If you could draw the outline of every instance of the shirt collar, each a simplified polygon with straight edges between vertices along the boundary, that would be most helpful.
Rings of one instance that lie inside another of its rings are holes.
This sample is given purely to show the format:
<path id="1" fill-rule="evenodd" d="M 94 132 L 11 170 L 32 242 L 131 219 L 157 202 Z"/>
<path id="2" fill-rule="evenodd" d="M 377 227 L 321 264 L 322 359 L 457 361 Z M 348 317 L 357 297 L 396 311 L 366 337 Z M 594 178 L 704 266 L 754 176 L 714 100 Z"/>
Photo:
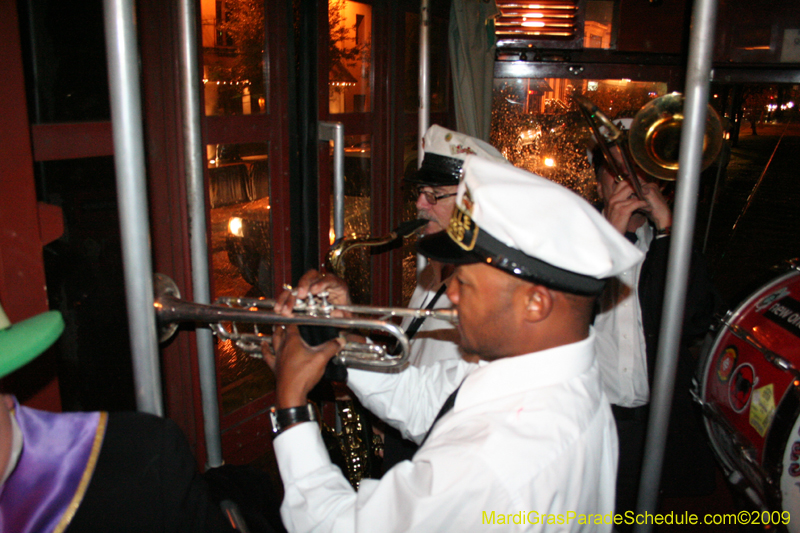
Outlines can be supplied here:
<path id="1" fill-rule="evenodd" d="M 549 386 L 569 380 L 589 370 L 595 361 L 594 350 L 595 335 L 594 329 L 590 327 L 590 335 L 585 339 L 578 342 L 528 354 L 500 359 L 490 362 L 481 361 L 478 367 L 464 381 L 457 396 L 454 410 L 459 411 L 495 399 L 538 388 Z"/>
<path id="2" fill-rule="evenodd" d="M 637 243 L 648 243 L 652 240 L 653 234 L 653 229 L 647 221 L 637 228 L 635 232 L 638 239 Z"/>

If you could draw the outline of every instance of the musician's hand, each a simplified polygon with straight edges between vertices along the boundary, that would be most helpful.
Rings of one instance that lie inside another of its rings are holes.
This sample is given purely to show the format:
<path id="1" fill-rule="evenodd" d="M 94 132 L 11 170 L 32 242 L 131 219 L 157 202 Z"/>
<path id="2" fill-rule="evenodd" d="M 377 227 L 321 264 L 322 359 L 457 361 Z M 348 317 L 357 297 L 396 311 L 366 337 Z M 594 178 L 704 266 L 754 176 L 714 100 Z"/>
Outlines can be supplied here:
<path id="1" fill-rule="evenodd" d="M 642 192 L 647 203 L 648 207 L 645 212 L 648 217 L 652 220 L 658 230 L 660 230 L 671 227 L 672 223 L 672 213 L 667 201 L 664 197 L 659 187 L 654 183 L 641 182 Z"/>
<path id="2" fill-rule="evenodd" d="M 628 229 L 628 225 L 634 212 L 638 210 L 647 209 L 650 205 L 645 201 L 636 198 L 633 188 L 628 181 L 623 181 L 615 183 L 611 196 L 607 199 L 603 214 L 605 218 L 609 221 L 614 228 L 624 235 Z"/>
<path id="3" fill-rule="evenodd" d="M 316 295 L 322 292 L 328 292 L 328 302 L 337 305 L 350 305 L 351 301 L 348 287 L 345 281 L 333 274 L 312 269 L 305 273 L 298 282 L 297 286 L 292 290 L 286 290 L 278 296 L 274 309 L 276 313 L 287 316 L 291 314 L 297 300 L 304 299 L 310 294 Z"/>
<path id="4" fill-rule="evenodd" d="M 328 361 L 338 352 L 343 343 L 338 338 L 313 348 L 306 345 L 300 336 L 296 326 L 289 326 L 276 328 L 272 341 L 272 352 L 266 344 L 262 345 L 262 352 L 266 361 L 273 370 L 276 377 L 276 407 L 280 409 L 305 405 L 307 401 L 307 395 L 322 378 Z"/>

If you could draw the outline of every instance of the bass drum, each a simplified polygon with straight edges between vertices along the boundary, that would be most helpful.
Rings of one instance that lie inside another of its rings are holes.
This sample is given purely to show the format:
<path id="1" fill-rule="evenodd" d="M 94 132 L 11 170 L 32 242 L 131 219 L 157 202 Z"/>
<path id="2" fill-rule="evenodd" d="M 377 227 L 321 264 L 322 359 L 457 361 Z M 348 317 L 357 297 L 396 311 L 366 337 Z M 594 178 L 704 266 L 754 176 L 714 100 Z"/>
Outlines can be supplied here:
<path id="1" fill-rule="evenodd" d="M 800 516 L 800 373 L 800 276 L 797 264 L 793 264 L 789 271 L 766 285 L 748 298 L 736 309 L 728 313 L 716 330 L 716 335 L 701 359 L 695 395 L 703 408 L 705 426 L 714 452 L 732 483 L 740 488 L 762 510 L 789 511 L 792 516 Z M 794 520 L 788 527 L 791 532 L 800 532 L 800 521 Z"/>

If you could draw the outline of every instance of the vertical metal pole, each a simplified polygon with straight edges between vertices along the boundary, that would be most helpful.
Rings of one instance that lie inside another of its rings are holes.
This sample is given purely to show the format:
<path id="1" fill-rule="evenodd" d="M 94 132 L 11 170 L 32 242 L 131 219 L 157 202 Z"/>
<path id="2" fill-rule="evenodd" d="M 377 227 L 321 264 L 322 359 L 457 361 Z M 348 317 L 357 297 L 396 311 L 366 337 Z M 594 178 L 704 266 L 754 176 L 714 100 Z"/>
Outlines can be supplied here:
<path id="1" fill-rule="evenodd" d="M 429 72 L 430 68 L 429 35 L 430 24 L 429 15 L 429 0 L 421 0 L 420 17 L 420 38 L 419 61 L 419 110 L 418 114 L 419 118 L 418 139 L 418 168 L 421 166 L 423 157 L 423 148 L 422 143 L 423 137 L 430 125 L 430 85 Z"/>
<path id="2" fill-rule="evenodd" d="M 195 303 L 210 303 L 210 292 L 204 182 L 203 175 L 205 159 L 202 144 L 200 121 L 201 113 L 201 103 L 197 49 L 195 0 L 180 0 L 179 7 L 180 69 L 181 81 L 182 115 L 191 255 L 193 292 Z M 213 468 L 223 465 L 220 431 L 216 367 L 212 332 L 205 328 L 197 328 L 196 333 L 197 351 L 208 467 Z"/>
<path id="3" fill-rule="evenodd" d="M 334 242 L 338 242 L 344 238 L 344 125 L 340 122 L 319 122 L 319 128 L 318 139 L 321 141 L 333 141 L 334 163 L 333 197 L 334 201 L 334 229 L 335 237 Z"/>
<path id="4" fill-rule="evenodd" d="M 421 0 L 420 15 L 420 37 L 419 60 L 419 97 L 417 155 L 417 168 L 421 167 L 424 155 L 423 138 L 430 125 L 430 58 L 429 35 L 430 26 L 429 7 L 429 0 Z M 425 267 L 427 260 L 423 255 L 417 254 L 416 270 L 419 275 Z"/>
<path id="5" fill-rule="evenodd" d="M 134 4 L 133 0 L 104 0 L 104 17 L 114 145 L 117 192 L 119 208 L 127 304 L 137 406 L 139 411 L 163 416 L 163 406 L 155 313 L 153 305 L 153 280 L 150 247 L 143 132 L 139 83 L 138 45 L 136 36 Z"/>
<path id="6" fill-rule="evenodd" d="M 712 52 L 718 0 L 698 0 L 694 6 L 690 37 L 684 110 L 684 120 L 681 141 L 672 239 L 667 274 L 664 304 L 649 422 L 637 508 L 638 513 L 656 513 L 664 452 L 670 414 L 672 394 L 676 370 L 691 253 L 696 205 L 707 111 Z M 653 526 L 649 523 L 636 525 L 636 532 L 649 532 Z"/>

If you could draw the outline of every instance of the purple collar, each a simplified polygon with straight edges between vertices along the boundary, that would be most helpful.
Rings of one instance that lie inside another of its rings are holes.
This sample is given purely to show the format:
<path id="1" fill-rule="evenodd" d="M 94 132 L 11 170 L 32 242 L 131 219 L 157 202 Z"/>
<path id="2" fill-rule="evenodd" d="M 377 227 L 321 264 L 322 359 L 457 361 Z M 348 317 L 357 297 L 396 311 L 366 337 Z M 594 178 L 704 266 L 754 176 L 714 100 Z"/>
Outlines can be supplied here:
<path id="1" fill-rule="evenodd" d="M 33 409 L 18 405 L 15 399 L 15 407 L 13 412 L 23 436 L 23 448 L 19 461 L 11 475 L 0 489 L 0 531 L 12 531 L 21 533 L 60 532 L 65 529 L 78 509 L 93 473 L 101 449 L 107 421 L 107 412 L 73 413 L 52 413 Z"/>

